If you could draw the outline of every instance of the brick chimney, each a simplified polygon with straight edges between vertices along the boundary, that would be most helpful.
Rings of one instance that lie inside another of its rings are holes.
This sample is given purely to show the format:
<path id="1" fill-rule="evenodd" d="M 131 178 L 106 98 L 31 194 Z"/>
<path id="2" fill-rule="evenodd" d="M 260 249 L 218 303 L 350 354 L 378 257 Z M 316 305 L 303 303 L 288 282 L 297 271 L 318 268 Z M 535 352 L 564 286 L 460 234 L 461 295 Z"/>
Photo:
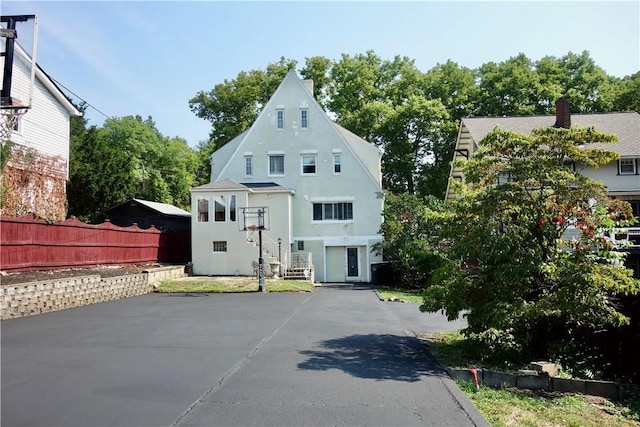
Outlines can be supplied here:
<path id="1" fill-rule="evenodd" d="M 569 129 L 571 126 L 570 103 L 570 99 L 568 96 L 564 96 L 558 99 L 557 99 L 555 104 L 556 108 L 556 121 L 553 127 L 560 128 L 564 128 Z"/>

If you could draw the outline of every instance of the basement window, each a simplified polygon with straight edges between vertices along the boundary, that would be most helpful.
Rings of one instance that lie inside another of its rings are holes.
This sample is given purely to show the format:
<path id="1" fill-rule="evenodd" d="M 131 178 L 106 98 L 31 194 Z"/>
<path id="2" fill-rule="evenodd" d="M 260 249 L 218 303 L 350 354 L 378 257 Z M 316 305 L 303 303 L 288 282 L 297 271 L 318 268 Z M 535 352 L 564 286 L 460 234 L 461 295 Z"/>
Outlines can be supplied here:
<path id="1" fill-rule="evenodd" d="M 213 241 L 213 252 L 227 252 L 227 241 Z"/>

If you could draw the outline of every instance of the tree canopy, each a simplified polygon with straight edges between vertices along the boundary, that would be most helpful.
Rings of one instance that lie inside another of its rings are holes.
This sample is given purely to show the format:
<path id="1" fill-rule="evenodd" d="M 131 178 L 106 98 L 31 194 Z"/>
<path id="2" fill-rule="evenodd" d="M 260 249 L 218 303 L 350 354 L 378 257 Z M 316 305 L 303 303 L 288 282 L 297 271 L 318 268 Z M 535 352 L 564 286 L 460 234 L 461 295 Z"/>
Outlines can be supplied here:
<path id="1" fill-rule="evenodd" d="M 528 136 L 496 129 L 479 142 L 480 148 L 469 160 L 458 162 L 465 175 L 466 184 L 457 184 L 458 199 L 451 203 L 440 228 L 441 250 L 447 260 L 434 274 L 424 292 L 423 311 L 445 310 L 449 318 L 455 318 L 464 312 L 468 322 L 466 336 L 483 346 L 487 354 L 509 359 L 525 355 L 553 360 L 573 360 L 585 334 L 626 324 L 629 319 L 617 310 L 616 299 L 619 295 L 637 294 L 640 289 L 640 283 L 623 264 L 624 252 L 616 251 L 615 229 L 629 224 L 633 217 L 630 204 L 608 198 L 603 184 L 580 174 L 581 167 L 596 168 L 617 158 L 617 153 L 590 147 L 594 143 L 615 142 L 615 136 L 601 133 L 592 128 L 542 128 Z M 577 239 L 568 239 L 572 231 Z"/>
<path id="2" fill-rule="evenodd" d="M 81 117 L 72 125 L 72 133 L 70 163 L 70 174 L 67 190 L 67 197 L 69 204 L 69 214 L 85 221 L 94 221 L 100 219 L 104 211 L 130 198 L 136 198 L 172 204 L 186 209 L 190 209 L 190 189 L 195 184 L 196 156 L 184 139 L 164 137 L 156 128 L 153 121 L 150 117 L 144 120 L 139 116 L 107 119 L 104 126 L 85 128 L 85 123 Z"/>
<path id="3" fill-rule="evenodd" d="M 335 60 L 319 56 L 308 57 L 300 70 L 301 77 L 314 80 L 314 95 L 320 104 L 335 121 L 383 150 L 382 169 L 384 186 L 388 191 L 443 198 L 460 118 L 471 115 L 486 116 L 554 114 L 555 100 L 562 96 L 571 96 L 572 113 L 586 113 L 638 109 L 638 74 L 621 79 L 609 76 L 595 62 L 586 51 L 579 54 L 570 52 L 562 57 L 547 56 L 536 61 L 521 54 L 503 61 L 484 63 L 476 69 L 468 69 L 450 60 L 425 71 L 419 70 L 411 58 L 398 56 L 385 60 L 371 50 L 361 54 L 350 55 L 346 54 Z M 209 120 L 212 125 L 210 140 L 201 144 L 198 151 L 203 152 L 200 175 L 208 174 L 208 155 L 248 128 L 253 122 L 287 71 L 296 67 L 296 61 L 283 58 L 278 62 L 270 64 L 263 70 L 242 71 L 236 78 L 218 84 L 210 91 L 199 91 L 189 103 L 196 116 Z"/>

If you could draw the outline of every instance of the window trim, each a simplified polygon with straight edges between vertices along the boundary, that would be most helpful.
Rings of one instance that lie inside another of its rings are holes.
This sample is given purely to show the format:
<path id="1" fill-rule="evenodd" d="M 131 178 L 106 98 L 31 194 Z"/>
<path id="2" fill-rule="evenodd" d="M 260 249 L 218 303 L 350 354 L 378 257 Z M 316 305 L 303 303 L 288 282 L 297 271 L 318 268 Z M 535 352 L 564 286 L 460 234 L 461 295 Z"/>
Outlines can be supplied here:
<path id="1" fill-rule="evenodd" d="M 332 153 L 333 159 L 333 174 L 338 175 L 342 174 L 342 170 L 341 165 L 342 167 L 341 157 L 342 157 L 341 153 Z M 338 162 L 336 162 L 336 157 L 338 160 Z M 338 170 L 335 169 L 337 168 Z"/>

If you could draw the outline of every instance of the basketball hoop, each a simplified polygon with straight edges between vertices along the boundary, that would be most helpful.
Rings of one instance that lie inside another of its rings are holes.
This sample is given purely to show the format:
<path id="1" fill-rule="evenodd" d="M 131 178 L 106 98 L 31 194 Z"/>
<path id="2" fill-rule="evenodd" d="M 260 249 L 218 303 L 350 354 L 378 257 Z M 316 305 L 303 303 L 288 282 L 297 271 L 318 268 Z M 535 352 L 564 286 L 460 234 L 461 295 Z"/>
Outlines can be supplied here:
<path id="1" fill-rule="evenodd" d="M 12 132 L 22 116 L 29 110 L 25 107 L 9 107 L 0 109 L 0 140 L 5 141 L 10 140 Z"/>

